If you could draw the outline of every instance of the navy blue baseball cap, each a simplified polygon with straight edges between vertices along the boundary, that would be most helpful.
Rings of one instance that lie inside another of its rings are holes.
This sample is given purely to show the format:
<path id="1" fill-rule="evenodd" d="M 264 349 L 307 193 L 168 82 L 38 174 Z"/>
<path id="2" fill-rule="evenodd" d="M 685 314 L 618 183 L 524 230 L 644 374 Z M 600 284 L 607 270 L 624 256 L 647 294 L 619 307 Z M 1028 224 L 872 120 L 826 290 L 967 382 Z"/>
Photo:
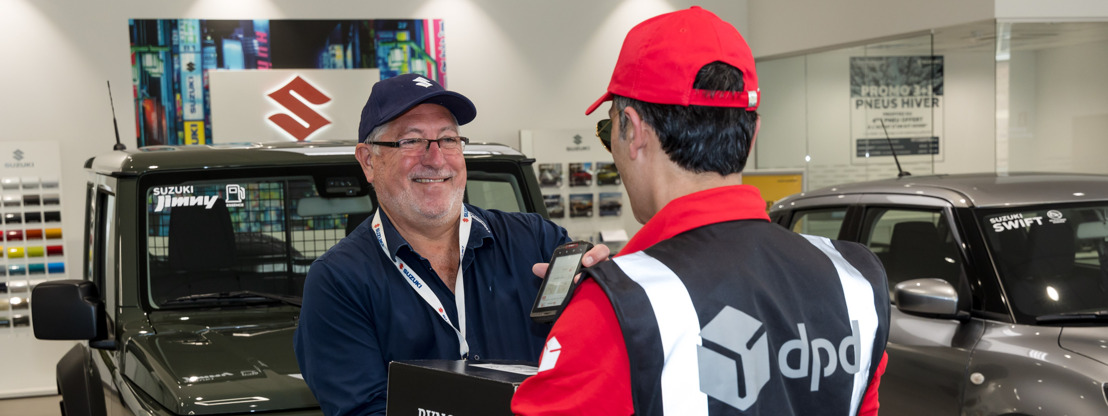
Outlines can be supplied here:
<path id="1" fill-rule="evenodd" d="M 476 108 L 468 98 L 456 92 L 448 91 L 435 81 L 417 74 L 404 74 L 377 82 L 372 88 L 371 93 L 362 112 L 359 127 L 359 142 L 364 142 L 373 129 L 396 118 L 415 106 L 425 103 L 439 104 L 449 110 L 457 120 L 458 125 L 463 125 L 473 120 L 476 115 Z"/>

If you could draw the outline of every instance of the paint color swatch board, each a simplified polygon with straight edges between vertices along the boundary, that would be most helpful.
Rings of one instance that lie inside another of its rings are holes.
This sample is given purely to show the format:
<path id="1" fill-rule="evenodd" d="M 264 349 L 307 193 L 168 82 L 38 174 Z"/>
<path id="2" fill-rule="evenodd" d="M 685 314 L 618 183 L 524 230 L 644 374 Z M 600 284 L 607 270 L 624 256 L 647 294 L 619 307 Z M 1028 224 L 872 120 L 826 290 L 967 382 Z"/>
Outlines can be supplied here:
<path id="1" fill-rule="evenodd" d="M 20 177 L 0 177 L 0 217 L 3 221 L 2 230 L 3 240 L 0 244 L 0 273 L 4 278 L 0 283 L 0 329 L 7 327 L 30 327 L 29 302 L 30 289 L 38 282 L 64 275 L 66 271 L 62 230 L 59 180 L 55 177 L 24 176 Z"/>
<path id="2" fill-rule="evenodd" d="M 67 257 L 76 259 L 66 246 L 66 239 L 74 240 L 75 235 L 63 235 L 63 220 L 80 223 L 80 218 L 64 218 L 62 206 L 62 171 L 60 145 L 56 140 L 37 139 L 32 141 L 0 141 L 0 350 L 9 358 L 7 370 L 19 377 L 0 377 L 0 399 L 56 394 L 55 366 L 58 361 L 73 345 L 74 341 L 47 341 L 35 339 L 33 331 L 32 294 L 34 286 L 45 281 L 80 277 L 80 267 L 75 270 L 66 262 Z"/>

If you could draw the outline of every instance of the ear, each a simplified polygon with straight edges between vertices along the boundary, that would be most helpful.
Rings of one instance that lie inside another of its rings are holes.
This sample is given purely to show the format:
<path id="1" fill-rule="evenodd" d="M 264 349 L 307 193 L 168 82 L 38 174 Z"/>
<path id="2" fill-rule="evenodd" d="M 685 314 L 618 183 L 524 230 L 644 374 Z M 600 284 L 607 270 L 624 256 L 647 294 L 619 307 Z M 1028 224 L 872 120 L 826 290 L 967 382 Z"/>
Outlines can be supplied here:
<path id="1" fill-rule="evenodd" d="M 373 169 L 372 162 L 373 152 L 370 144 L 363 143 L 356 144 L 355 152 L 355 156 L 361 167 L 366 178 L 369 183 L 373 183 Z"/>
<path id="2" fill-rule="evenodd" d="M 629 126 L 627 135 L 623 138 L 629 148 L 628 157 L 633 160 L 639 158 L 646 149 L 647 143 L 647 133 L 650 127 L 644 123 L 641 117 L 633 107 L 625 107 L 623 111 L 627 116 Z M 621 130 L 624 127 L 620 126 Z"/>

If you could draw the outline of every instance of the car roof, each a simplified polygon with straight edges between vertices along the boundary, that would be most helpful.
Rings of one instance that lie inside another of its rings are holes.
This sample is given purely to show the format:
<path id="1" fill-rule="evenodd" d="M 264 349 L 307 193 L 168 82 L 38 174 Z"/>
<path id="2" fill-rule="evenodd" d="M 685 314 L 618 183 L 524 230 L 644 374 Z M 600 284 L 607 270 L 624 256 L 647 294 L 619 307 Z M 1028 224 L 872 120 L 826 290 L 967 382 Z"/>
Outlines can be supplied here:
<path id="1" fill-rule="evenodd" d="M 1108 201 L 1108 175 L 1061 173 L 1019 172 L 1006 174 L 986 173 L 914 176 L 837 185 L 794 195 L 778 201 L 775 208 L 780 208 L 785 201 L 796 201 L 809 198 L 827 196 L 867 194 L 915 195 L 930 196 L 946 200 L 955 206 L 968 207 L 995 207 L 1038 204 L 1056 202 Z"/>
<path id="2" fill-rule="evenodd" d="M 151 172 L 182 171 L 242 167 L 275 167 L 286 166 L 352 163 L 356 141 L 312 142 L 270 142 L 269 143 L 241 142 L 206 145 L 167 145 L 149 146 L 131 150 L 116 151 L 91 158 L 87 161 L 85 167 L 97 173 L 121 176 L 139 175 Z M 474 143 L 466 146 L 465 153 L 467 159 L 490 157 L 517 159 L 527 159 L 522 153 L 504 144 Z"/>

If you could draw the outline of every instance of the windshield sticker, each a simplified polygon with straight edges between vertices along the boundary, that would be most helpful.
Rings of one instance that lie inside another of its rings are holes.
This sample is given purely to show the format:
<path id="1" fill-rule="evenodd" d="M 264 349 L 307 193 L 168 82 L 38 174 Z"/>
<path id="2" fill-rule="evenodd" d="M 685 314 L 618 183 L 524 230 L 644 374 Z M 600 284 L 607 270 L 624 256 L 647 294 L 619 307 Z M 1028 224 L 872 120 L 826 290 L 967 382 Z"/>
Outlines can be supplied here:
<path id="1" fill-rule="evenodd" d="M 999 233 L 1007 230 L 1028 228 L 1032 225 L 1043 225 L 1042 218 L 1041 216 L 1031 217 L 1026 217 L 1022 214 L 1013 214 L 1009 215 L 1004 215 L 989 219 L 995 232 Z"/>
<path id="2" fill-rule="evenodd" d="M 219 198 L 219 195 L 199 196 L 186 195 L 180 196 L 170 194 L 168 195 L 161 195 L 157 196 L 157 204 L 154 212 L 162 212 L 165 208 L 170 207 L 204 206 L 206 210 L 211 208 Z M 190 185 L 184 188 L 192 188 Z"/>
<path id="3" fill-rule="evenodd" d="M 194 186 L 169 186 L 167 187 L 156 187 L 152 188 L 152 192 L 154 196 L 169 195 L 186 194 L 190 194 L 194 193 Z"/>
<path id="4" fill-rule="evenodd" d="M 1052 224 L 1061 224 L 1066 222 L 1066 220 L 1061 212 L 1057 210 L 1049 210 L 1047 213 L 1049 220 Z"/>
<path id="5" fill-rule="evenodd" d="M 246 189 L 242 186 L 237 184 L 226 184 L 225 202 L 227 207 L 243 207 L 246 193 Z"/>

